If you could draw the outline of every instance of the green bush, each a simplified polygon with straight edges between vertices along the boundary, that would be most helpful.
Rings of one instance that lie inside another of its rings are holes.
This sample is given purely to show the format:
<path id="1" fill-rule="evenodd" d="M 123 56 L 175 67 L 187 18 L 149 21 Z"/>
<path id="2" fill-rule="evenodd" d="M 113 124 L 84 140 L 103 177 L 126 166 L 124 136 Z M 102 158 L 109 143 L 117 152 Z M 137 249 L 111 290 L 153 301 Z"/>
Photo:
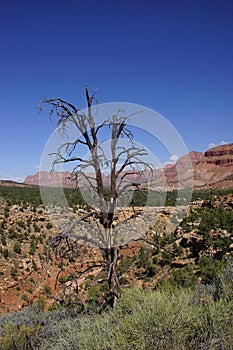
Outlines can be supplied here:
<path id="1" fill-rule="evenodd" d="M 140 267 L 146 268 L 150 263 L 148 254 L 147 249 L 146 251 L 144 247 L 141 247 L 138 255 L 137 266 Z"/>
<path id="2" fill-rule="evenodd" d="M 38 268 L 36 263 L 34 259 L 32 259 L 32 267 L 34 271 L 38 271 Z"/>
<path id="3" fill-rule="evenodd" d="M 2 253 L 5 259 L 6 258 L 7 258 L 9 254 L 9 252 L 7 248 L 5 250 L 4 248 Z"/>
<path id="4" fill-rule="evenodd" d="M 174 254 L 180 256 L 178 255 L 182 254 L 183 250 L 182 247 L 175 242 L 174 242 L 172 246 L 173 248 L 173 252 Z"/>
<path id="5" fill-rule="evenodd" d="M 36 241 L 34 237 L 32 236 L 31 235 L 30 242 L 30 248 L 29 253 L 30 255 L 34 255 L 35 252 L 37 247 L 36 245 Z"/>
<path id="6" fill-rule="evenodd" d="M 31 342 L 30 339 L 35 331 L 33 327 L 21 325 L 19 329 L 16 329 L 15 325 L 13 324 L 10 324 L 6 325 L 6 333 L 3 339 L 3 350 L 11 350 L 15 349 L 20 350 L 27 349 L 32 350 L 35 348 L 31 346 Z"/>
<path id="7" fill-rule="evenodd" d="M 18 242 L 17 241 L 14 245 L 14 252 L 18 254 L 21 254 L 21 244 Z"/>
<path id="8" fill-rule="evenodd" d="M 224 271 L 209 285 L 203 285 L 193 289 L 172 286 L 168 284 L 154 291 L 147 291 L 131 288 L 123 290 L 123 294 L 115 309 L 107 311 L 101 314 L 95 314 L 75 315 L 70 308 L 66 309 L 52 305 L 49 312 L 43 312 L 38 305 L 32 305 L 20 312 L 0 316 L 0 349 L 11 350 L 15 349 L 54 350 L 70 349 L 83 350 L 178 350 L 232 350 L 233 336 L 232 328 L 233 320 L 233 263 L 229 262 Z M 90 301 L 96 301 L 97 290 L 95 288 L 91 290 Z"/>
<path id="9" fill-rule="evenodd" d="M 11 239 L 17 238 L 18 236 L 19 235 L 15 232 L 14 228 L 10 228 L 8 231 L 8 237 Z"/>
<path id="10" fill-rule="evenodd" d="M 123 257 L 118 265 L 118 272 L 119 276 L 123 275 L 130 267 L 132 264 L 134 260 L 133 258 Z"/>
<path id="11" fill-rule="evenodd" d="M 17 268 L 13 267 L 12 266 L 10 273 L 11 273 L 11 277 L 15 280 L 17 280 L 17 271 L 18 273 Z"/>
<path id="12" fill-rule="evenodd" d="M 170 264 L 172 260 L 172 256 L 171 253 L 170 253 L 167 251 L 163 251 L 162 254 L 162 258 L 160 262 L 161 267 L 162 266 Z"/>
<path id="13" fill-rule="evenodd" d="M 86 301 L 86 305 L 87 309 L 94 312 L 98 312 L 98 311 L 100 307 L 99 298 L 98 300 L 99 291 L 97 286 L 93 286 L 88 289 L 88 297 Z"/>
<path id="14" fill-rule="evenodd" d="M 28 301 L 28 297 L 27 294 L 23 294 L 21 298 L 22 300 L 27 301 Z"/>
<path id="15" fill-rule="evenodd" d="M 146 272 L 146 276 L 148 277 L 152 277 L 156 274 L 157 270 L 157 268 L 155 264 L 151 263 L 147 266 Z"/>
<path id="16" fill-rule="evenodd" d="M 176 288 L 164 288 L 153 292 L 147 292 L 136 289 L 126 289 L 115 310 L 109 311 L 94 317 L 67 318 L 53 325 L 49 334 L 42 344 L 41 350 L 53 349 L 102 350 L 152 350 L 156 349 L 161 350 L 197 350 L 201 349 L 216 350 L 222 349 L 227 350 L 232 350 L 233 333 L 231 324 L 233 320 L 233 303 L 231 299 L 226 306 L 227 291 L 218 301 L 214 301 L 210 293 L 206 293 L 201 295 L 192 290 Z"/>
<path id="17" fill-rule="evenodd" d="M 51 287 L 47 285 L 45 285 L 43 289 L 45 294 L 49 296 L 51 295 Z"/>
<path id="18" fill-rule="evenodd" d="M 204 283 L 211 283 L 220 271 L 223 270 L 224 266 L 224 262 L 213 258 L 208 256 L 203 256 L 200 260 L 199 262 L 200 274 Z"/>
<path id="19" fill-rule="evenodd" d="M 40 295 L 38 298 L 37 303 L 37 307 L 40 309 L 38 310 L 44 311 L 45 304 L 45 300 L 43 296 Z"/>
<path id="20" fill-rule="evenodd" d="M 50 230 L 53 226 L 52 223 L 50 223 L 50 222 L 46 224 L 46 228 Z"/>
<path id="21" fill-rule="evenodd" d="M 3 246 L 6 246 L 6 237 L 4 233 L 2 233 L 1 236 L 1 242 Z"/>
<path id="22" fill-rule="evenodd" d="M 192 270 L 191 267 L 188 266 L 182 269 L 175 268 L 171 270 L 171 273 L 173 278 L 171 281 L 171 283 L 175 283 L 174 284 L 179 286 L 192 288 L 196 285 L 197 281 L 197 279 Z"/>
<path id="23" fill-rule="evenodd" d="M 138 255 L 137 262 L 137 266 L 145 269 L 145 276 L 146 280 L 148 280 L 156 274 L 157 268 L 155 264 L 156 260 L 156 257 L 152 258 L 152 262 L 150 259 L 150 254 L 148 249 L 144 249 L 142 246 L 141 248 Z"/>

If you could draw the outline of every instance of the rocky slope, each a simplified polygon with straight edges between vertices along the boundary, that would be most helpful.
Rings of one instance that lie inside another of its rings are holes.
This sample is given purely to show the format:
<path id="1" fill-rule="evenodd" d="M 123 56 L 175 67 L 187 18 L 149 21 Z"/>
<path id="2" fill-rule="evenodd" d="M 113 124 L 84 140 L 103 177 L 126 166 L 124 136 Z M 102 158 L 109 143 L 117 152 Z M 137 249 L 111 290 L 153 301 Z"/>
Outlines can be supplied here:
<path id="1" fill-rule="evenodd" d="M 0 198 L 0 313 L 19 310 L 33 302 L 45 303 L 45 308 L 52 304 L 54 300 L 64 301 L 76 296 L 75 291 L 78 285 L 81 298 L 85 301 L 93 292 L 95 296 L 102 293 L 101 285 L 91 285 L 95 278 L 103 278 L 103 273 L 98 266 L 76 278 L 78 271 L 85 271 L 87 261 L 97 261 L 101 259 L 100 251 L 93 247 L 83 246 L 81 253 L 76 256 L 75 260 L 63 259 L 63 264 L 57 248 L 48 250 L 48 242 L 58 232 L 42 206 L 36 208 L 29 205 L 8 205 L 6 200 Z M 137 285 L 152 288 L 156 288 L 157 283 L 170 279 L 177 283 L 196 283 L 202 274 L 208 277 L 209 270 L 212 271 L 212 267 L 218 269 L 224 262 L 225 257 L 232 258 L 233 246 L 233 237 L 232 233 L 233 221 L 233 195 L 230 193 L 221 197 L 214 196 L 209 200 L 199 200 L 192 204 L 187 217 L 175 228 L 177 223 L 169 219 L 174 207 L 159 208 L 151 208 L 150 215 L 154 215 L 158 218 L 147 234 L 148 242 L 154 242 L 155 246 L 137 241 L 133 241 L 120 251 L 122 258 L 118 267 L 122 282 L 126 285 Z M 81 209 L 75 213 L 57 212 L 58 217 L 69 219 L 71 214 L 78 218 L 86 213 Z M 117 218 L 124 221 L 125 216 Z M 65 249 L 61 246 L 60 254 Z"/>
<path id="2" fill-rule="evenodd" d="M 191 152 L 186 156 L 180 158 L 174 166 L 164 170 L 168 186 L 175 188 L 184 186 L 190 186 L 191 184 L 190 178 L 193 174 L 193 187 L 197 189 L 214 188 L 229 188 L 233 187 L 233 182 L 231 178 L 233 174 L 233 144 L 224 145 L 218 146 L 207 151 L 203 154 L 195 151 Z M 191 160 L 193 167 L 193 173 L 189 167 L 188 171 L 185 166 L 187 156 Z"/>
<path id="3" fill-rule="evenodd" d="M 170 280 L 173 283 L 185 286 L 192 286 L 201 282 L 206 283 L 210 282 L 222 268 L 225 262 L 233 258 L 233 236 L 232 232 L 233 216 L 232 210 L 233 206 L 233 194 L 222 197 L 213 196 L 211 200 L 199 200 L 193 203 L 187 215 L 170 235 L 162 229 L 159 233 L 155 226 L 149 233 L 149 239 L 157 244 L 160 248 L 149 247 L 145 244 L 140 247 L 135 247 L 136 250 L 140 249 L 136 259 L 133 259 L 130 268 L 125 271 L 124 276 L 129 286 L 136 284 L 146 288 L 155 289 L 158 283 Z M 126 253 L 132 257 L 137 254 L 133 251 L 134 243 Z M 163 216 L 164 221 L 168 220 L 168 216 Z"/>
<path id="4" fill-rule="evenodd" d="M 71 180 L 69 171 L 63 172 L 50 172 L 42 171 L 44 172 L 39 172 L 34 175 L 28 175 L 24 181 L 24 184 L 33 185 L 37 185 L 52 187 L 58 187 L 73 188 L 76 184 Z"/>
<path id="5" fill-rule="evenodd" d="M 196 164 L 194 168 L 195 174 L 195 178 L 197 185 L 203 186 L 207 186 L 213 183 L 213 187 L 218 187 L 217 183 L 224 180 L 228 180 L 233 174 L 233 144 L 218 146 L 207 151 L 204 154 Z M 226 182 L 226 188 L 231 184 Z"/>

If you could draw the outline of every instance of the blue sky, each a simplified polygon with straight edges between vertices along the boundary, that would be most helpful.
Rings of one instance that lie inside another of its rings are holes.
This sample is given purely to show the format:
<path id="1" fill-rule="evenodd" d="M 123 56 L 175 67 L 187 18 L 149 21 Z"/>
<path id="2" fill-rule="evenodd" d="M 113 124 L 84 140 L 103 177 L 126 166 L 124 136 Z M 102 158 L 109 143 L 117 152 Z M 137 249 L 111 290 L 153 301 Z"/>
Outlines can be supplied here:
<path id="1" fill-rule="evenodd" d="M 99 102 L 123 101 L 140 104 L 158 111 L 174 125 L 186 143 L 188 150 L 206 151 L 209 144 L 219 144 L 223 142 L 232 142 L 233 112 L 233 2 L 229 0 L 169 0 L 87 1 L 71 0 L 63 1 L 57 0 L 23 1 L 9 0 L 0 4 L 0 104 L 1 129 L 0 146 L 0 178 L 19 179 L 36 172 L 46 142 L 55 126 L 48 119 L 46 113 L 38 114 L 36 108 L 38 100 L 48 97 L 64 97 L 82 108 L 85 106 L 83 84 L 87 81 L 90 88 L 103 87 L 98 94 Z"/>

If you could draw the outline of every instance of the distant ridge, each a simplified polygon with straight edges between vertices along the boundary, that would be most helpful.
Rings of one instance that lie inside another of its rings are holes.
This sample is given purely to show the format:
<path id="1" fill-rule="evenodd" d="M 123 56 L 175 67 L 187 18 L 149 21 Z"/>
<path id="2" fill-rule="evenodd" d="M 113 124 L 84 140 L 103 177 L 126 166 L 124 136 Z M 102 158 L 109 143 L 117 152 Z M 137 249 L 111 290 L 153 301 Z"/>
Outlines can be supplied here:
<path id="1" fill-rule="evenodd" d="M 167 164 L 165 168 L 156 170 L 153 173 L 153 184 L 161 189 L 164 185 L 164 177 L 166 180 L 166 188 L 163 190 L 172 190 L 184 187 L 190 187 L 191 185 L 190 179 L 192 175 L 192 170 L 186 171 L 185 164 L 187 157 L 191 160 L 193 166 L 194 182 L 194 188 L 202 189 L 209 188 L 226 188 L 233 187 L 233 160 L 233 143 L 222 145 L 212 148 L 203 153 L 202 152 L 192 151 L 177 160 L 176 164 Z M 64 172 L 39 172 L 33 175 L 30 175 L 25 178 L 24 184 L 29 185 L 37 185 L 41 184 L 42 186 L 55 187 L 62 186 L 66 188 L 74 188 L 76 184 L 74 180 L 72 180 L 71 175 L 68 171 Z M 145 172 L 141 174 L 128 174 L 126 178 L 128 181 L 136 183 L 146 189 L 147 185 L 146 183 L 147 173 Z M 106 187 L 110 185 L 110 176 L 103 175 L 103 180 Z M 89 176 L 93 176 L 93 174 L 89 174 Z"/>
<path id="2" fill-rule="evenodd" d="M 0 180 L 0 186 L 17 187 L 28 187 L 31 185 L 24 183 L 17 182 L 10 180 Z"/>

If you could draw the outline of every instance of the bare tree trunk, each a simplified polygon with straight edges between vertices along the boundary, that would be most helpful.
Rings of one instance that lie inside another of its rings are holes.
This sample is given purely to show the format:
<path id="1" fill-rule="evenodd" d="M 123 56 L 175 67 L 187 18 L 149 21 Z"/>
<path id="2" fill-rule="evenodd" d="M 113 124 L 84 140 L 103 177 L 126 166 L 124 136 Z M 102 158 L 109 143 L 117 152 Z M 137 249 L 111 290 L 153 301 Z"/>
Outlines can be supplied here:
<path id="1" fill-rule="evenodd" d="M 117 264 L 119 253 L 119 249 L 115 247 L 111 247 L 109 251 L 109 260 L 110 266 L 109 264 L 108 282 L 109 290 L 111 294 L 109 304 L 113 309 L 116 305 L 117 299 L 119 298 L 121 294 L 121 290 L 118 279 L 117 272 Z"/>
<path id="2" fill-rule="evenodd" d="M 117 207 L 121 205 L 121 200 L 132 185 L 126 181 L 128 175 L 133 173 L 138 174 L 137 169 L 153 170 L 150 164 L 144 161 L 143 157 L 147 155 L 147 151 L 143 147 L 139 147 L 133 140 L 133 133 L 127 127 L 128 116 L 120 108 L 110 119 L 107 115 L 105 120 L 100 124 L 96 123 L 95 116 L 92 112 L 93 103 L 99 104 L 94 94 L 99 90 L 97 88 L 93 94 L 89 94 L 88 86 L 85 84 L 85 90 L 88 112 L 84 113 L 71 103 L 60 98 L 44 99 L 38 105 L 39 110 L 41 109 L 40 104 L 43 103 L 47 104 L 51 107 L 50 116 L 55 114 L 57 118 L 57 128 L 65 133 L 67 121 L 72 121 L 74 128 L 82 135 L 62 144 L 52 155 L 56 157 L 51 168 L 54 169 L 56 165 L 68 163 L 73 164 L 73 175 L 77 183 L 77 187 L 80 177 L 85 180 L 93 193 L 93 197 L 97 199 L 92 212 L 93 222 L 98 230 L 96 236 L 92 237 L 88 237 L 77 234 L 75 244 L 69 245 L 68 237 L 74 226 L 70 225 L 56 237 L 55 248 L 65 240 L 68 247 L 66 253 L 67 255 L 79 248 L 78 245 L 82 246 L 89 243 L 99 246 L 104 254 L 104 261 L 101 266 L 106 267 L 108 285 L 111 296 L 110 304 L 113 308 L 121 294 L 121 289 L 117 274 L 117 265 L 119 258 L 119 250 L 116 246 L 116 234 L 113 228 L 113 222 Z M 107 202 L 107 198 L 104 187 L 103 175 L 101 169 L 105 161 L 111 165 L 110 203 Z M 111 141 L 111 155 L 109 161 L 109 156 L 102 146 L 103 139 L 100 132 L 104 127 L 108 128 Z M 91 155 L 90 159 L 86 159 L 80 156 L 78 146 L 85 147 Z M 128 147 L 121 145 L 119 141 L 122 138 L 130 143 Z M 91 214 L 85 215 L 75 225 L 79 223 L 84 223 L 86 219 Z M 93 169 L 94 179 L 88 175 L 90 166 Z M 72 235 L 72 244 L 74 239 Z M 93 268 L 92 264 L 89 268 Z"/>

